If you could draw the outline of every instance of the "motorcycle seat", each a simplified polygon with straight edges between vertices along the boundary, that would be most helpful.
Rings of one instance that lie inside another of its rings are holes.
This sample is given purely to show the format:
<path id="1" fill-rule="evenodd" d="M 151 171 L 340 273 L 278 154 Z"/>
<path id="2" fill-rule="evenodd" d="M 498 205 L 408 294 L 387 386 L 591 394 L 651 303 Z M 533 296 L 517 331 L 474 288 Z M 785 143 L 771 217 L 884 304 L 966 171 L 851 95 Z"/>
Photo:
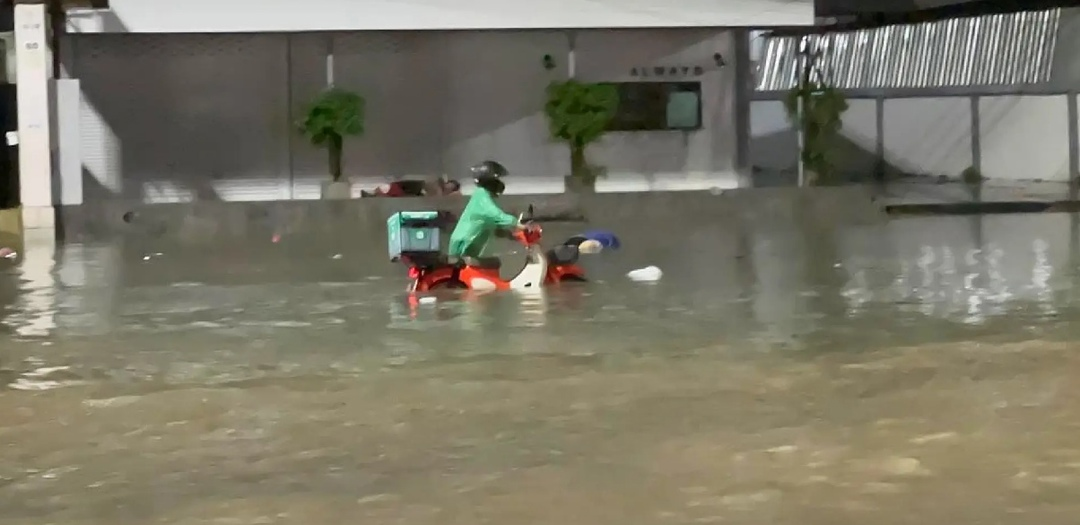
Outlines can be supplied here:
<path id="1" fill-rule="evenodd" d="M 577 262 L 579 258 L 579 250 L 576 245 L 564 244 L 548 250 L 547 257 L 550 264 L 558 265 L 573 264 Z"/>
<path id="2" fill-rule="evenodd" d="M 481 269 L 492 270 L 499 270 L 501 267 L 501 259 L 498 257 L 469 257 L 465 258 L 465 265 Z"/>

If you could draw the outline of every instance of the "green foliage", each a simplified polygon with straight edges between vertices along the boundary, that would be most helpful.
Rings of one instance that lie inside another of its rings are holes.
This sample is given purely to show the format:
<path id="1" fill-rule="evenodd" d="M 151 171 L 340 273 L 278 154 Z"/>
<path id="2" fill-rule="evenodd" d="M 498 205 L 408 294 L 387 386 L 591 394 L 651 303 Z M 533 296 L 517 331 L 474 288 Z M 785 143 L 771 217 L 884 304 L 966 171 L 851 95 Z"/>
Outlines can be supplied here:
<path id="1" fill-rule="evenodd" d="M 961 180 L 965 183 L 972 185 L 980 184 L 984 181 L 984 177 L 978 169 L 973 166 L 970 166 L 961 172 Z"/>
<path id="2" fill-rule="evenodd" d="M 358 137 L 364 134 L 365 99 L 358 94 L 338 88 L 330 88 L 322 93 L 307 106 L 304 119 L 296 123 L 298 128 L 315 147 L 326 147 L 329 155 L 329 166 L 332 179 L 336 182 L 342 179 L 342 151 L 344 139 L 350 136 Z"/>
<path id="3" fill-rule="evenodd" d="M 549 125 L 549 130 L 552 138 L 567 143 L 570 148 L 571 158 L 571 172 L 570 176 L 579 188 L 586 189 L 591 188 L 603 170 L 588 164 L 585 154 L 586 147 L 600 139 L 604 134 L 615 115 L 618 107 L 618 92 L 614 85 L 586 83 L 571 79 L 566 81 L 550 83 L 546 91 L 547 98 L 544 109 Z"/>
<path id="4" fill-rule="evenodd" d="M 584 83 L 572 79 L 562 82 L 552 82 L 546 90 L 547 98 L 544 110 L 549 122 L 550 133 L 553 138 L 572 144 L 584 146 L 596 141 L 602 136 L 616 113 L 618 105 L 618 95 L 615 85 Z"/>
<path id="5" fill-rule="evenodd" d="M 788 116 L 793 124 L 802 127 L 804 135 L 803 149 L 801 153 L 803 163 L 806 169 L 814 172 L 820 181 L 828 180 L 834 167 L 833 156 L 835 141 L 842 127 L 842 115 L 848 108 L 848 103 L 840 90 L 817 82 L 805 82 L 788 92 L 784 101 Z M 799 115 L 799 103 L 801 99 L 803 106 L 803 114 Z"/>

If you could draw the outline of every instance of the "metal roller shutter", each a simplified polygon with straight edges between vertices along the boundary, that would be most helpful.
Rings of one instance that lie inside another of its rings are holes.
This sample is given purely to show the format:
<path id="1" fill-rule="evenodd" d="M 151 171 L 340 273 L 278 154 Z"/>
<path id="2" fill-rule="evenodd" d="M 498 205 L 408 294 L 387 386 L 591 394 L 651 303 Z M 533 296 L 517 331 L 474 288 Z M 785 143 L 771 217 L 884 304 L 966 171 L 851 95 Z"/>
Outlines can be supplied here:
<path id="1" fill-rule="evenodd" d="M 123 35 L 81 35 L 73 37 L 74 75 L 80 79 L 82 88 L 81 143 L 88 201 L 112 195 L 151 202 L 221 199 L 230 201 L 278 199 L 289 196 L 289 114 L 286 35 L 169 35 L 127 34 Z"/>

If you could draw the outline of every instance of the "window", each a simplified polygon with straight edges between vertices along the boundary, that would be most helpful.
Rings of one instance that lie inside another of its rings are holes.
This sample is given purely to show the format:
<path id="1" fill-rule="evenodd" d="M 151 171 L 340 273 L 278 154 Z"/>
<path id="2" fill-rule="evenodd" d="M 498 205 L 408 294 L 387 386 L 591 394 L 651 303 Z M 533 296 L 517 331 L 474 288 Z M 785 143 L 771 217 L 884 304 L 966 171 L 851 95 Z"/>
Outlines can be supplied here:
<path id="1" fill-rule="evenodd" d="M 701 129 L 701 86 L 699 82 L 627 82 L 612 84 L 617 88 L 619 95 L 619 106 L 615 117 L 609 126 L 609 131 L 693 130 Z"/>

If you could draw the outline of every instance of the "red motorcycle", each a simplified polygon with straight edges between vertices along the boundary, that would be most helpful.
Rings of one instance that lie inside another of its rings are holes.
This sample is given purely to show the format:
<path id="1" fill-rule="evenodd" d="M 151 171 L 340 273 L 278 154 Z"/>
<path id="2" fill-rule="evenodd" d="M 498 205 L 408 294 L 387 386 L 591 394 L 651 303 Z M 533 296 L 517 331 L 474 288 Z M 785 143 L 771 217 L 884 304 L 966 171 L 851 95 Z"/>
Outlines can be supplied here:
<path id="1" fill-rule="evenodd" d="M 391 258 L 408 266 L 410 281 L 407 292 L 424 292 L 441 289 L 468 289 L 482 291 L 495 290 L 532 289 L 564 282 L 585 281 L 584 271 L 577 263 L 579 255 L 578 245 L 568 242 L 546 251 L 541 248 L 542 228 L 533 222 L 526 229 L 513 232 L 512 237 L 525 247 L 525 266 L 513 277 L 505 280 L 500 276 L 501 260 L 494 257 L 451 262 L 440 250 L 438 238 L 437 212 L 400 212 L 388 220 Z"/>

